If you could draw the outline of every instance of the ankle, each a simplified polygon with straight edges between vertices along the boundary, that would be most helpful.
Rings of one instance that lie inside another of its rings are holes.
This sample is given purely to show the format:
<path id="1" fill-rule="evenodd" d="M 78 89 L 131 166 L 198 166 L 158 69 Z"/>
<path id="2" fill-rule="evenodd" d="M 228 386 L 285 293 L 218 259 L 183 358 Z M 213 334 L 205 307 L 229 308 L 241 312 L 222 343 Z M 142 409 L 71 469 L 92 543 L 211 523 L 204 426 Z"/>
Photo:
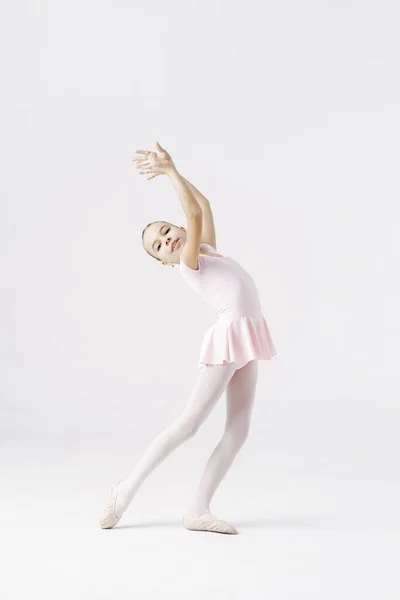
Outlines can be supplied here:
<path id="1" fill-rule="evenodd" d="M 120 518 L 129 506 L 132 500 L 130 493 L 129 495 L 129 490 L 126 489 L 126 485 L 124 480 L 121 480 L 119 483 L 118 491 L 116 499 L 115 508 L 115 512 L 116 516 Z"/>
<path id="2" fill-rule="evenodd" d="M 210 507 L 192 506 L 186 511 L 186 516 L 197 518 L 204 515 L 210 515 Z"/>

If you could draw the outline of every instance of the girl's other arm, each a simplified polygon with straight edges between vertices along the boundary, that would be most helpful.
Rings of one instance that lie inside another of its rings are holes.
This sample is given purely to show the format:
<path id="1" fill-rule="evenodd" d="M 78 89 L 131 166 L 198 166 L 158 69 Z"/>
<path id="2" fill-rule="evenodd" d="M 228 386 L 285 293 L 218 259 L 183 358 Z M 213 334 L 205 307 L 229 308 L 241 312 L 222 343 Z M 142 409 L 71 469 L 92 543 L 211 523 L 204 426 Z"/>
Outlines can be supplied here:
<path id="1" fill-rule="evenodd" d="M 216 243 L 216 235 L 214 222 L 213 215 L 210 203 L 208 199 L 191 183 L 187 179 L 183 178 L 186 183 L 200 206 L 202 210 L 203 214 L 203 220 L 201 242 L 209 244 L 217 250 Z"/>
<path id="2" fill-rule="evenodd" d="M 173 185 L 176 191 L 187 218 L 192 217 L 201 212 L 201 207 L 187 182 L 179 172 L 173 166 L 167 170 L 167 174 Z"/>

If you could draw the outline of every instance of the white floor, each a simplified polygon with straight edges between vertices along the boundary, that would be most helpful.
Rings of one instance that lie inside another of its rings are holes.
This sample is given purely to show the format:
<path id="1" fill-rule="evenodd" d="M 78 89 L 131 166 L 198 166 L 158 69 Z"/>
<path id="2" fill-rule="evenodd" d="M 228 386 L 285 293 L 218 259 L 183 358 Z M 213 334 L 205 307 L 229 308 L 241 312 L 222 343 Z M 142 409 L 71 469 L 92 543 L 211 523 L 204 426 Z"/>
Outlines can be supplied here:
<path id="1" fill-rule="evenodd" d="M 2 597 L 8 600 L 31 598 L 91 600 L 137 598 L 142 600 L 167 598 L 197 600 L 206 596 L 220 600 L 249 599 L 295 600 L 396 599 L 400 598 L 400 585 L 396 572 L 400 554 L 399 483 L 390 482 L 389 475 L 369 477 L 322 468 L 314 469 L 296 466 L 270 451 L 254 460 L 254 450 L 260 443 L 254 439 L 241 454 L 217 492 L 211 506 L 213 512 L 236 526 L 240 534 L 235 536 L 185 530 L 181 522 L 189 497 L 201 473 L 206 454 L 194 440 L 176 451 L 148 478 L 117 527 L 111 530 L 102 530 L 97 524 L 113 480 L 125 476 L 128 464 L 134 466 L 136 454 L 121 461 L 122 447 L 107 448 L 105 440 L 95 437 L 84 442 L 72 438 L 61 443 L 29 441 L 25 446 L 15 440 L 3 443 L 1 480 L 3 571 L 1 578 Z"/>

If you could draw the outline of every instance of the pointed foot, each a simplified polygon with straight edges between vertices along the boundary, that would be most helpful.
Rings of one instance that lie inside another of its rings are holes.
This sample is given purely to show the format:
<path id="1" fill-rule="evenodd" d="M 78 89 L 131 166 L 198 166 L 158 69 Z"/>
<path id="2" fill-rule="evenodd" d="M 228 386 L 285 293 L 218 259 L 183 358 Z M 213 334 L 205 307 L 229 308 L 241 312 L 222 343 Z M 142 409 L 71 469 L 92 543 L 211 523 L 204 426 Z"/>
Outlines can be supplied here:
<path id="1" fill-rule="evenodd" d="M 119 485 L 119 481 L 113 485 L 109 494 L 108 500 L 103 515 L 99 520 L 100 528 L 106 529 L 114 527 L 119 521 L 122 515 L 119 518 L 115 513 L 115 508 Z"/>

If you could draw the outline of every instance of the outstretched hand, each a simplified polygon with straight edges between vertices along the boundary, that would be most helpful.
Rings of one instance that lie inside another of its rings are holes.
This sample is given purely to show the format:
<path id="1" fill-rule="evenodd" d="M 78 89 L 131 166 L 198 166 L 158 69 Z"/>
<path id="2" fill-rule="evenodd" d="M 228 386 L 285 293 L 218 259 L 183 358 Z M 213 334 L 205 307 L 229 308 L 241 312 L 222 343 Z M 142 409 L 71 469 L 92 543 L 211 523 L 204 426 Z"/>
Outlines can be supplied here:
<path id="1" fill-rule="evenodd" d="M 135 153 L 141 155 L 132 159 L 132 160 L 137 162 L 136 167 L 140 169 L 139 174 L 150 174 L 147 178 L 149 180 L 161 174 L 168 174 L 168 172 L 176 168 L 171 157 L 165 149 L 161 147 L 157 141 L 156 143 L 156 151 L 152 152 L 148 150 L 137 150 Z"/>

